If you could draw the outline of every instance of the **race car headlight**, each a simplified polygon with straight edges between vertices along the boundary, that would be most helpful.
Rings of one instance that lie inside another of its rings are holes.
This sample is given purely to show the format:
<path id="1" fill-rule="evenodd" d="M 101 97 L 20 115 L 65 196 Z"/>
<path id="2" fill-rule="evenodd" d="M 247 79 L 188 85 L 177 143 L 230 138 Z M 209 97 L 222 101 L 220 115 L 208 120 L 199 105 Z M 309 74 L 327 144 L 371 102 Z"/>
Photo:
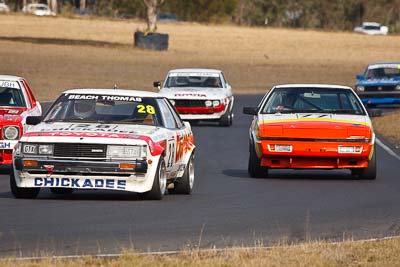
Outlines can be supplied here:
<path id="1" fill-rule="evenodd" d="M 208 100 L 206 101 L 205 102 L 205 106 L 207 107 L 211 107 L 213 105 L 212 101 Z"/>
<path id="2" fill-rule="evenodd" d="M 269 144 L 268 147 L 269 151 L 274 152 L 292 152 L 293 147 L 292 146 L 292 145 L 273 144 Z"/>
<path id="3" fill-rule="evenodd" d="M 7 126 L 3 128 L 3 135 L 5 140 L 15 140 L 19 139 L 20 132 L 19 127 L 15 126 Z"/>
<path id="4" fill-rule="evenodd" d="M 213 103 L 214 108 L 215 107 L 220 105 L 220 101 L 218 100 L 214 100 Z"/>
<path id="5" fill-rule="evenodd" d="M 358 86 L 356 87 L 357 91 L 362 92 L 366 91 L 365 90 L 365 87 L 363 86 Z"/>
<path id="6" fill-rule="evenodd" d="M 144 146 L 121 146 L 109 145 L 107 149 L 107 157 L 114 158 L 125 159 L 136 158 L 145 157 L 146 155 L 146 147 Z"/>
<path id="7" fill-rule="evenodd" d="M 363 147 L 361 146 L 340 146 L 338 147 L 338 151 L 340 154 L 355 153 L 361 153 L 363 149 Z"/>
<path id="8" fill-rule="evenodd" d="M 400 90 L 400 84 L 395 87 L 396 90 Z"/>
<path id="9" fill-rule="evenodd" d="M 47 144 L 42 144 L 44 145 L 39 145 L 38 148 L 39 155 L 52 155 L 53 153 L 53 145 Z"/>

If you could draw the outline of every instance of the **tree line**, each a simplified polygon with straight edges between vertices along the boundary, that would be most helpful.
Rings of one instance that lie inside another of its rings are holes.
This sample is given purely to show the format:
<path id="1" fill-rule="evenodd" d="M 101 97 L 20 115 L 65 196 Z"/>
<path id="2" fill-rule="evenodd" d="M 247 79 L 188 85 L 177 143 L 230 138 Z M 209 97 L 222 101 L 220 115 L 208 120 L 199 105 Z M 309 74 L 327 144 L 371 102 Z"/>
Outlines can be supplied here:
<path id="1" fill-rule="evenodd" d="M 182 20 L 209 23 L 220 23 L 231 22 L 243 25 L 251 25 L 255 26 L 266 25 L 281 27 L 312 28 L 338 30 L 351 30 L 363 21 L 375 21 L 389 26 L 391 31 L 400 32 L 400 0 L 189 0 L 164 0 L 159 7 L 159 12 L 166 12 L 174 14 Z M 93 15 L 129 18 L 146 18 L 146 8 L 144 0 L 57 0 L 58 11 L 62 13 L 78 9 L 81 13 L 83 9 Z M 20 8 L 22 3 L 31 0 L 9 0 L 8 3 L 14 3 L 16 9 Z M 48 0 L 36 0 L 36 2 L 48 2 Z"/>

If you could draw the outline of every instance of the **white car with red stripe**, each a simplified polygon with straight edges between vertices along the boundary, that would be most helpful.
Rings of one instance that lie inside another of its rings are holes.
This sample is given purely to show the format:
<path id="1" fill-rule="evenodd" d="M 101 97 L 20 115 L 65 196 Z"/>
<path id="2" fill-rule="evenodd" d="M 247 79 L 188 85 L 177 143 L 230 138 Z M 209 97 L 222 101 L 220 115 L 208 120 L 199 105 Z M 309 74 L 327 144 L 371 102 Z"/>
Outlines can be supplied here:
<path id="1" fill-rule="evenodd" d="M 14 76 L 0 75 L 0 125 L 1 129 L 0 138 L 0 165 L 10 165 L 12 162 L 12 152 L 14 147 L 23 133 L 29 128 L 25 123 L 25 121 L 27 116 L 40 116 L 42 113 L 41 105 L 35 98 L 27 82 L 24 78 Z"/>
<path id="2" fill-rule="evenodd" d="M 78 89 L 66 91 L 56 100 L 44 117 L 27 117 L 27 123 L 35 126 L 23 136 L 14 151 L 14 160 L 10 180 L 12 193 L 18 198 L 33 198 L 37 196 L 41 188 L 50 188 L 53 193 L 70 193 L 75 189 L 104 189 L 136 192 L 146 199 L 161 199 L 167 189 L 172 193 L 191 194 L 194 182 L 194 144 L 192 131 L 189 123 L 182 121 L 167 99 L 156 93 L 126 90 L 94 89 Z"/>
<path id="3" fill-rule="evenodd" d="M 232 125 L 233 119 L 233 111 L 234 97 L 232 93 L 232 89 L 221 70 L 209 69 L 175 69 L 169 71 L 161 88 L 161 82 L 154 82 L 154 86 L 159 88 L 161 94 L 169 99 L 179 113 L 182 119 L 189 120 L 195 122 L 206 120 L 218 121 L 221 126 L 228 126 Z"/>

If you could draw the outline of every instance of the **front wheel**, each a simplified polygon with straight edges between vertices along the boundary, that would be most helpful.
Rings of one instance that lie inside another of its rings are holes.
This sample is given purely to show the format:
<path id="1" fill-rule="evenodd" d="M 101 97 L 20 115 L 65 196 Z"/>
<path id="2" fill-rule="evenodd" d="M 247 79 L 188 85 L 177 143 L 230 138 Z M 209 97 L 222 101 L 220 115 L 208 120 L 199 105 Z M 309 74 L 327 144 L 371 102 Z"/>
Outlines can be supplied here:
<path id="1" fill-rule="evenodd" d="M 233 115 L 232 111 L 227 111 L 221 118 L 219 122 L 219 125 L 224 127 L 228 127 L 232 125 L 233 123 Z"/>
<path id="2" fill-rule="evenodd" d="M 139 194 L 141 198 L 148 200 L 161 200 L 164 194 L 165 194 L 167 182 L 166 169 L 165 163 L 163 158 L 161 155 L 158 165 L 155 177 L 154 178 L 153 185 L 150 191 L 142 193 Z"/>
<path id="3" fill-rule="evenodd" d="M 15 180 L 15 176 L 13 166 L 11 166 L 10 175 L 10 185 L 11 191 L 13 195 L 15 198 L 32 199 L 36 198 L 40 191 L 40 188 L 26 188 L 18 187 Z"/>
<path id="4" fill-rule="evenodd" d="M 268 168 L 264 167 L 261 166 L 261 161 L 258 157 L 256 153 L 254 145 L 250 143 L 250 147 L 249 149 L 250 151 L 248 165 L 248 172 L 251 178 L 261 178 L 268 177 Z"/>
<path id="5" fill-rule="evenodd" d="M 184 175 L 180 178 L 174 183 L 174 188 L 169 191 L 170 193 L 175 194 L 187 194 L 187 195 L 191 194 L 194 184 L 194 179 L 195 175 L 194 168 L 194 158 L 195 157 L 191 156 L 188 163 L 185 168 Z"/>

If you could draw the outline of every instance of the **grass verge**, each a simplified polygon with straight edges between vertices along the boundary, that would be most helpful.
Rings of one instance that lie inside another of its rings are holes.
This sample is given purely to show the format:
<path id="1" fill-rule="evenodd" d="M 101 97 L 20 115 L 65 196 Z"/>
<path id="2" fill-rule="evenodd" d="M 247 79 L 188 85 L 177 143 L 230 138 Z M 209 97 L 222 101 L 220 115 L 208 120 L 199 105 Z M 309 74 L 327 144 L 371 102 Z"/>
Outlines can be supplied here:
<path id="1" fill-rule="evenodd" d="M 170 46 L 167 52 L 146 51 L 132 47 L 134 30 L 146 27 L 143 22 L 131 20 L 73 19 L 63 17 L 47 18 L 12 14 L 0 16 L 0 73 L 17 75 L 27 78 L 39 100 L 53 100 L 62 90 L 74 88 L 110 88 L 116 83 L 121 88 L 152 90 L 152 81 L 162 80 L 169 69 L 187 67 L 202 67 L 223 69 L 235 93 L 244 93 L 263 92 L 275 84 L 292 83 L 329 83 L 353 86 L 355 82 L 355 75 L 362 72 L 367 64 L 376 61 L 389 61 L 398 57 L 400 36 L 369 36 L 346 32 L 326 32 L 307 30 L 278 29 L 267 27 L 240 27 L 232 25 L 203 25 L 195 23 L 160 23 L 157 31 L 170 34 Z"/>
<path id="2" fill-rule="evenodd" d="M 400 151 L 400 111 L 396 111 L 396 112 L 391 113 L 381 117 L 374 117 L 372 120 L 375 131 L 384 136 L 393 144 L 396 149 L 396 150 Z"/>
<path id="3" fill-rule="evenodd" d="M 345 241 L 341 243 L 333 244 L 325 242 L 314 242 L 297 245 L 283 245 L 267 249 L 244 249 L 228 250 L 220 252 L 214 251 L 184 251 L 176 255 L 161 255 L 156 256 L 152 255 L 142 256 L 128 251 L 118 258 L 104 259 L 92 257 L 86 257 L 74 259 L 64 259 L 46 258 L 39 260 L 28 260 L 6 259 L 0 260 L 0 265 L 4 267 L 33 267 L 38 266 L 45 267 L 102 266 L 107 267 L 122 266 L 161 266 L 165 267 L 174 266 L 253 266 L 324 266 L 328 267 L 332 266 L 400 266 L 398 256 L 400 253 L 400 238 L 368 242 Z"/>

